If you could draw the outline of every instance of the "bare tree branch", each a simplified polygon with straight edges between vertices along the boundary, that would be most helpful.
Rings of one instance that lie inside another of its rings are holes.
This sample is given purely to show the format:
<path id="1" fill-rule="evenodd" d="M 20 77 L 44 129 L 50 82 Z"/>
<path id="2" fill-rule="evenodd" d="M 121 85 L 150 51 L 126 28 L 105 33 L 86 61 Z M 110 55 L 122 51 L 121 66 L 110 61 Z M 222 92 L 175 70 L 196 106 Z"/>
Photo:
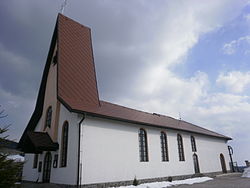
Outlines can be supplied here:
<path id="1" fill-rule="evenodd" d="M 4 109 L 0 111 L 0 118 L 4 118 L 8 116 L 8 114 L 4 115 L 4 111 L 6 111 Z M 1 104 L 0 106 L 1 108 Z"/>

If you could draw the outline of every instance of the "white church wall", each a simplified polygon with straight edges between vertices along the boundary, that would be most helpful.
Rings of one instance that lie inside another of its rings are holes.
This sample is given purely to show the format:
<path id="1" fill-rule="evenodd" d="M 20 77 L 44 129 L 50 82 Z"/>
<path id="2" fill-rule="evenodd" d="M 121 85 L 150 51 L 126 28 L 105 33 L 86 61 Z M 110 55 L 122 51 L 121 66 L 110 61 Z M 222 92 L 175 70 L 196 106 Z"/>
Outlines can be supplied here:
<path id="1" fill-rule="evenodd" d="M 38 178 L 39 177 L 38 168 L 33 168 L 34 154 L 25 154 L 25 162 L 23 166 L 23 172 L 22 177 L 23 175 L 22 179 L 28 181 L 36 181 Z M 35 129 L 35 131 L 40 131 L 41 125 L 42 127 L 41 119 L 40 119 Z M 40 159 L 41 155 L 40 157 L 39 155 L 39 161 Z"/>
<path id="2" fill-rule="evenodd" d="M 77 180 L 77 172 L 78 150 L 78 130 L 79 124 L 78 124 L 80 120 L 77 115 L 77 114 L 69 112 L 63 105 L 61 105 L 60 116 L 59 120 L 58 135 L 59 150 L 57 151 L 58 157 L 58 164 L 57 168 L 51 168 L 51 180 L 50 178 L 51 183 L 53 183 L 75 185 Z M 67 162 L 67 166 L 65 167 L 60 167 L 61 153 L 61 143 L 62 129 L 63 123 L 67 120 L 69 124 L 68 139 L 68 143 Z M 54 155 L 53 154 L 52 159 L 53 160 L 54 159 Z"/>
<path id="3" fill-rule="evenodd" d="M 75 185 L 77 178 L 77 160 L 78 154 L 77 156 L 78 148 L 78 124 L 80 120 L 76 113 L 70 113 L 63 105 L 61 106 L 58 132 L 58 136 L 59 150 L 51 153 L 52 157 L 52 161 L 50 181 L 52 183 L 64 184 Z M 42 178 L 44 158 L 46 153 L 46 150 L 41 154 L 39 154 L 39 160 L 37 161 L 42 161 L 42 172 L 40 173 L 38 172 L 38 168 L 33 168 L 34 154 L 25 154 L 25 161 L 23 169 L 23 180 L 30 181 L 35 181 L 39 178 L 39 182 L 42 182 Z M 60 167 L 61 136 L 62 126 L 65 121 L 68 121 L 69 125 L 68 140 L 67 165 L 66 167 Z M 53 162 L 55 154 L 58 154 L 58 163 L 57 168 L 53 168 Z M 39 131 L 41 126 L 41 121 L 40 120 L 34 131 Z"/>
<path id="4" fill-rule="evenodd" d="M 223 154 L 225 159 L 226 165 L 227 170 L 230 170 L 229 163 L 229 156 L 228 152 L 227 145 L 226 141 L 221 139 L 215 139 L 211 137 L 205 136 L 196 136 L 197 141 L 196 142 L 197 148 L 197 152 L 199 159 L 199 163 L 201 172 L 203 173 L 207 173 L 212 172 L 221 171 L 221 166 L 220 156 L 221 152 Z"/>
<path id="5" fill-rule="evenodd" d="M 36 181 L 38 178 L 38 168 L 33 168 L 34 154 L 25 154 L 25 162 L 23 166 L 23 170 L 22 179 L 28 181 Z"/>
<path id="6" fill-rule="evenodd" d="M 139 179 L 184 175 L 194 174 L 193 155 L 191 148 L 190 133 L 165 129 L 156 128 L 121 122 L 87 116 L 82 125 L 81 159 L 82 167 L 82 184 L 122 181 L 133 180 L 135 176 Z M 210 172 L 216 172 L 221 171 L 221 167 L 220 163 L 219 154 L 223 153 L 228 164 L 228 159 L 226 151 L 226 145 L 224 141 L 220 139 L 197 135 L 194 135 L 196 139 L 197 149 L 197 153 L 199 160 L 201 173 Z M 139 147 L 138 132 L 139 128 L 143 128 L 147 131 L 149 162 L 140 162 L 139 155 Z M 162 162 L 161 156 L 160 133 L 162 131 L 166 131 L 169 151 L 169 162 Z M 177 143 L 177 132 L 182 135 L 184 145 L 185 161 L 179 161 L 179 157 Z"/>

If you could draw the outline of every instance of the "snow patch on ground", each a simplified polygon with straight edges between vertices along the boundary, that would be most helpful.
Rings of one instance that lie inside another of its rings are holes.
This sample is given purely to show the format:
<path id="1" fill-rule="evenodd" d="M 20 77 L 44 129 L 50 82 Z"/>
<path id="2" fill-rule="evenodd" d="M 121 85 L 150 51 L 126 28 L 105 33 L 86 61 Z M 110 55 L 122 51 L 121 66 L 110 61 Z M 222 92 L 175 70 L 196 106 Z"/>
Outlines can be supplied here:
<path id="1" fill-rule="evenodd" d="M 7 159 L 13 160 L 17 162 L 24 162 L 25 160 L 23 156 L 17 155 L 10 155 L 6 157 L 8 158 Z"/>
<path id="2" fill-rule="evenodd" d="M 190 185 L 196 183 L 201 183 L 209 180 L 213 180 L 213 178 L 207 177 L 200 177 L 196 178 L 191 178 L 183 180 L 178 180 L 170 182 L 166 181 L 160 182 L 156 182 L 141 184 L 137 186 L 129 185 L 131 186 L 121 186 L 118 188 L 136 188 L 134 187 L 139 188 L 162 188 L 178 185 L 184 184 L 188 184 Z"/>
<path id="3" fill-rule="evenodd" d="M 250 167 L 246 168 L 245 168 L 243 173 L 242 176 L 243 177 L 245 177 L 250 178 Z"/>

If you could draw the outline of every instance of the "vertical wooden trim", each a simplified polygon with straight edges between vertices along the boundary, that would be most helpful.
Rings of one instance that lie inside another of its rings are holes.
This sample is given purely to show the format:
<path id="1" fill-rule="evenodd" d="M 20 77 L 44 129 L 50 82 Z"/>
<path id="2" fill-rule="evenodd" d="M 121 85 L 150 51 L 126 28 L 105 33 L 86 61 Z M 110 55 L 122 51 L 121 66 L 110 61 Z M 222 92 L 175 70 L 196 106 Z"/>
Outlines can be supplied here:
<path id="1" fill-rule="evenodd" d="M 56 142 L 58 138 L 58 131 L 59 123 L 60 111 L 61 105 L 59 101 L 57 100 L 56 108 L 55 117 L 54 131 L 53 138 L 54 142 Z"/>

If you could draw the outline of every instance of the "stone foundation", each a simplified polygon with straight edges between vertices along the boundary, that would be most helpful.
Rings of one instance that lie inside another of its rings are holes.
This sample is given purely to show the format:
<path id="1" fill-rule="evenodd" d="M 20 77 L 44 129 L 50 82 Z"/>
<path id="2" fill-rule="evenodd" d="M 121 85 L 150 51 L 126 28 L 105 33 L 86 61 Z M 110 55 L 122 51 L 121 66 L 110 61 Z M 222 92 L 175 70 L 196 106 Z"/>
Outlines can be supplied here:
<path id="1" fill-rule="evenodd" d="M 124 186 L 131 185 L 133 184 L 133 180 L 131 180 L 129 181 L 111 182 L 106 183 L 90 184 L 85 185 L 81 185 L 81 188 L 100 188 L 113 187 Z M 214 178 L 217 175 L 222 174 L 222 172 L 211 172 L 213 173 L 196 174 L 188 175 L 176 176 L 172 176 L 172 181 L 179 180 L 181 180 L 189 178 L 201 177 L 206 176 Z M 145 183 L 165 181 L 168 181 L 169 177 L 169 176 L 167 177 L 154 178 L 146 179 L 138 179 L 139 184 Z"/>
<path id="2" fill-rule="evenodd" d="M 81 185 L 81 188 L 97 188 L 116 187 L 121 186 L 132 185 L 133 184 L 133 180 L 129 180 L 129 181 L 110 182 L 94 184 L 91 184 Z M 48 183 L 37 183 L 25 181 L 23 181 L 23 183 L 24 185 L 25 183 L 27 188 L 35 186 L 37 188 L 55 188 L 53 187 L 62 188 L 75 188 L 78 186 L 74 185 L 68 185 Z M 172 176 L 172 181 L 179 180 L 181 180 L 189 178 L 201 177 L 206 176 L 214 178 L 216 176 L 220 174 L 222 174 L 222 172 L 211 172 L 213 173 L 196 174 L 177 176 Z M 154 182 L 159 181 L 157 182 L 164 181 L 168 181 L 169 177 L 169 176 L 167 177 L 154 178 L 146 179 L 138 179 L 139 184 L 146 183 Z"/>

